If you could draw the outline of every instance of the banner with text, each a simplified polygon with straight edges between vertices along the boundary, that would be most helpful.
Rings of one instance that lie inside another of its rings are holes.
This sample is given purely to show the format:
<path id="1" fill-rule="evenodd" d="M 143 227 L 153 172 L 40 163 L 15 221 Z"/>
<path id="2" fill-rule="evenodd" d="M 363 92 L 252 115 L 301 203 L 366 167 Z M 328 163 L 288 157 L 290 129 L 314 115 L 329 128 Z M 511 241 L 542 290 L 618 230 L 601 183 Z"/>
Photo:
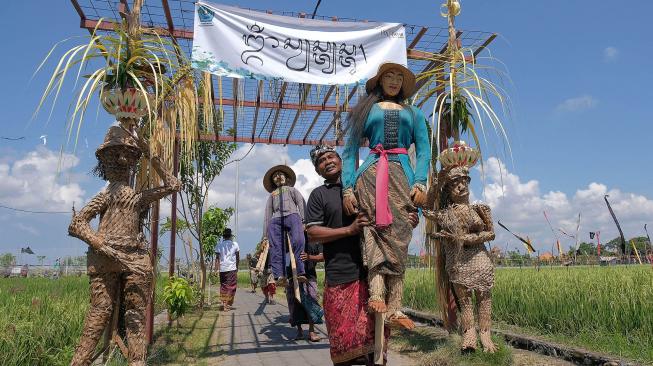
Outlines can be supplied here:
<path id="1" fill-rule="evenodd" d="M 379 65 L 385 61 L 407 65 L 405 27 L 400 23 L 340 22 L 281 16 L 199 1 L 195 9 L 192 60 L 193 67 L 218 75 L 239 78 L 250 78 L 262 80 L 278 80 L 311 84 L 339 85 L 362 83 L 375 75 Z"/>

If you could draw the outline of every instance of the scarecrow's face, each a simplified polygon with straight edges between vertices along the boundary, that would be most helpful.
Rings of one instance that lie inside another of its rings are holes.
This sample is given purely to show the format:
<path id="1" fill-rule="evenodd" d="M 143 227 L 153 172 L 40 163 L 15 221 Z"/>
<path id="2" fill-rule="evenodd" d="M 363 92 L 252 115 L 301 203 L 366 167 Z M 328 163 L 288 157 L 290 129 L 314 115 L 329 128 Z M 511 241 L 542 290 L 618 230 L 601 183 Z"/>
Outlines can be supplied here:
<path id="1" fill-rule="evenodd" d="M 450 197 L 452 202 L 462 204 L 469 202 L 469 184 L 470 178 L 467 176 L 460 176 L 455 178 L 449 183 L 450 191 Z"/>
<path id="2" fill-rule="evenodd" d="M 135 168 L 141 153 L 137 149 L 124 146 L 110 146 L 103 150 L 99 156 L 100 164 L 104 176 L 106 180 L 111 181 L 128 180 L 131 173 Z"/>
<path id="3" fill-rule="evenodd" d="M 401 90 L 403 83 L 404 76 L 400 69 L 392 68 L 384 73 L 380 78 L 380 82 L 384 95 L 390 97 L 394 97 L 398 95 Z"/>
<path id="4" fill-rule="evenodd" d="M 286 175 L 282 172 L 280 171 L 276 171 L 272 176 L 273 183 L 278 187 L 280 187 L 284 185 L 286 185 L 287 179 Z"/>

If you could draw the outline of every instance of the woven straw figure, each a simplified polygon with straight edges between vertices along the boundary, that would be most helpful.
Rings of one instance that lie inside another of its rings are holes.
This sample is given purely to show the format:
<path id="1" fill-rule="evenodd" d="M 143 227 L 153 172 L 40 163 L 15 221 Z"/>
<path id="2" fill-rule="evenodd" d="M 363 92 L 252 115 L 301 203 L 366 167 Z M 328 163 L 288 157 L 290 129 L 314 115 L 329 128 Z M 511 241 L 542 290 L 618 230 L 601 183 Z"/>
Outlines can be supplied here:
<path id="1" fill-rule="evenodd" d="M 440 288 L 440 298 L 445 299 L 449 289 L 453 289 L 460 314 L 460 325 L 463 338 L 461 347 L 464 352 L 476 349 L 477 343 L 472 296 L 474 292 L 477 304 L 481 343 L 485 352 L 495 352 L 496 348 L 490 337 L 491 319 L 491 289 L 494 283 L 494 267 L 484 243 L 493 240 L 495 236 L 490 209 L 486 204 L 469 204 L 469 169 L 465 166 L 457 166 L 440 172 L 429 193 L 439 195 L 439 204 L 436 202 L 436 211 L 424 210 L 425 216 L 436 223 L 437 231 L 428 233 L 431 239 L 437 240 L 439 247 L 436 253 L 436 263 Z M 440 302 L 446 315 L 446 300 Z"/>
<path id="2" fill-rule="evenodd" d="M 145 365 L 146 339 L 144 332 L 146 305 L 152 290 L 153 273 L 147 243 L 143 234 L 141 218 L 147 211 L 151 203 L 180 189 L 180 182 L 161 167 L 158 156 L 151 159 L 152 166 L 165 184 L 161 187 L 137 192 L 128 184 L 141 154 L 147 155 L 149 148 L 145 141 L 132 135 L 122 127 L 114 126 L 109 129 L 104 141 L 96 151 L 98 165 L 95 170 L 100 177 L 108 182 L 106 189 L 99 193 L 79 212 L 74 212 L 68 234 L 89 244 L 88 257 L 88 269 L 91 297 L 91 304 L 86 316 L 82 335 L 70 365 L 90 365 L 98 340 L 111 319 L 118 299 L 122 299 L 125 310 L 124 316 L 128 347 L 128 360 L 130 365 Z M 93 230 L 89 221 L 100 215 L 98 231 Z"/>

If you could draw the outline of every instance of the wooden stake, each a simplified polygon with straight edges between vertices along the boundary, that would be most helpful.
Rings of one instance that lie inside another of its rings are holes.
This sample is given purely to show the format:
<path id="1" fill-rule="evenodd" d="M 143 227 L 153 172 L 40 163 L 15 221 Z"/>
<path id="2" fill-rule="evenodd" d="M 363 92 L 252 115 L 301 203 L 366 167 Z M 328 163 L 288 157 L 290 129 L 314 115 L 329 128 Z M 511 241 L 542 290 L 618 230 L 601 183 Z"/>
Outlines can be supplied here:
<path id="1" fill-rule="evenodd" d="M 384 332 L 384 313 L 375 312 L 375 329 L 374 352 L 374 365 L 383 365 Z"/>
<path id="2" fill-rule="evenodd" d="M 293 285 L 295 297 L 300 304 L 301 304 L 301 298 L 300 294 L 298 281 L 297 274 L 296 260 L 294 256 L 294 252 L 293 251 L 291 242 L 288 234 L 287 234 L 289 254 L 290 256 L 291 267 L 293 279 Z"/>

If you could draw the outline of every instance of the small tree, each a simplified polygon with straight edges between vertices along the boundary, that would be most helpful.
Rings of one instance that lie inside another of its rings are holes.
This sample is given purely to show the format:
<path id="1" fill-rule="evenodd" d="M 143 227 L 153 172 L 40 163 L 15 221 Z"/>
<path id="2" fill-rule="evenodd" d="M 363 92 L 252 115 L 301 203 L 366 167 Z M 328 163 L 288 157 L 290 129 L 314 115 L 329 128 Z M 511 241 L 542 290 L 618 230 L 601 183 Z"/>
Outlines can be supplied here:
<path id="1" fill-rule="evenodd" d="M 16 260 L 16 256 L 10 253 L 5 253 L 0 255 L 0 267 L 6 267 L 14 265 Z"/>

